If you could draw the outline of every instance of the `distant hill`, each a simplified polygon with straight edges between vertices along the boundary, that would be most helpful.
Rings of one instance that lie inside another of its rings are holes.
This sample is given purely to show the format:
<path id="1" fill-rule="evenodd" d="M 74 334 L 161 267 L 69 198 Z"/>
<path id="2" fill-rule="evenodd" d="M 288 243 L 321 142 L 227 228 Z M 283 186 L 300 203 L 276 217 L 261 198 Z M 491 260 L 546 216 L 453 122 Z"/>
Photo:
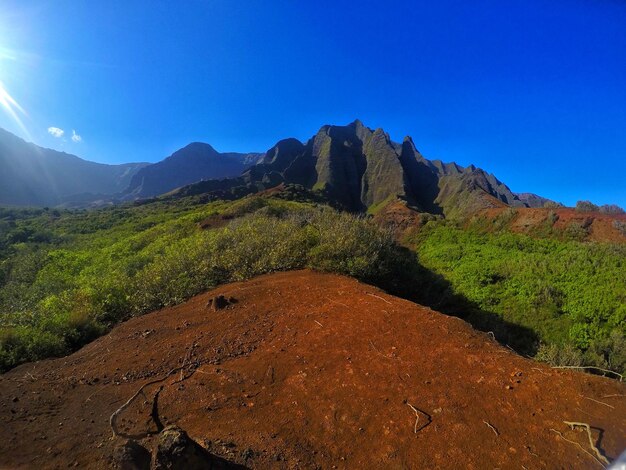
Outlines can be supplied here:
<path id="1" fill-rule="evenodd" d="M 64 203 L 76 196 L 80 199 L 92 199 L 98 194 L 111 194 L 119 192 L 128 186 L 133 175 L 147 163 L 132 163 L 117 165 L 108 165 L 86 161 L 70 154 L 40 147 L 29 143 L 0 128 L 0 204 L 19 206 L 56 206 Z"/>
<path id="2" fill-rule="evenodd" d="M 238 197 L 244 194 L 270 188 L 282 183 L 296 184 L 323 194 L 336 204 L 351 211 L 360 212 L 367 211 L 374 212 L 387 203 L 400 198 L 419 211 L 445 214 L 453 216 L 485 208 L 509 206 L 527 207 L 508 187 L 493 175 L 473 166 L 464 168 L 456 164 L 426 159 L 419 152 L 409 136 L 400 144 L 392 141 L 382 129 L 371 130 L 358 120 L 346 126 L 324 126 L 305 143 L 292 138 L 279 141 L 275 146 L 268 150 L 263 158 L 239 177 L 215 181 L 203 181 L 172 192 L 172 197 L 196 194 L 214 194 L 218 197 Z"/>
<path id="3" fill-rule="evenodd" d="M 525 203 L 527 207 L 533 208 L 554 207 L 564 207 L 563 204 L 559 203 L 538 195 L 531 193 L 517 193 L 518 198 Z"/>
<path id="4" fill-rule="evenodd" d="M 146 166 L 138 171 L 132 178 L 128 187 L 124 192 L 124 197 L 128 199 L 153 197 L 170 191 L 180 187 L 206 179 L 215 179 L 239 176 L 246 169 L 257 162 L 264 155 L 257 153 L 242 154 L 238 153 L 218 153 L 210 144 L 194 142 L 179 150 L 160 162 Z"/>

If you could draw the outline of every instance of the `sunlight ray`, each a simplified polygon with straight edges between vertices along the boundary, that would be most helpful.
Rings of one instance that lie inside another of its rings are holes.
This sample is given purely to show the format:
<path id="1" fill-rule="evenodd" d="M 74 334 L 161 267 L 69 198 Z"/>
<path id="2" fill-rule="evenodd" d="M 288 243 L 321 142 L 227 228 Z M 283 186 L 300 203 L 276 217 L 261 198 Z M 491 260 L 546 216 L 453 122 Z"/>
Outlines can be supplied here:
<path id="1" fill-rule="evenodd" d="M 4 110 L 15 122 L 28 138 L 31 138 L 30 134 L 26 128 L 21 118 L 20 119 L 20 114 L 27 116 L 26 111 L 22 107 L 9 93 L 2 82 L 0 82 L 0 104 Z"/>

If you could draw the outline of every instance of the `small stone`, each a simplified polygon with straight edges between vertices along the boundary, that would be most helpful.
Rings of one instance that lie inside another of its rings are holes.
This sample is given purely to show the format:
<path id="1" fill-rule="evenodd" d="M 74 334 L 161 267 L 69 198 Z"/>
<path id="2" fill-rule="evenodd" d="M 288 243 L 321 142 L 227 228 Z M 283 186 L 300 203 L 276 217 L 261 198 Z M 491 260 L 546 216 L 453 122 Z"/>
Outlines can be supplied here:
<path id="1" fill-rule="evenodd" d="M 160 433 L 157 447 L 155 451 L 152 468 L 155 470 L 198 470 L 212 468 L 215 459 L 203 448 L 189 437 L 184 430 L 176 426 L 168 426 Z"/>
<path id="2" fill-rule="evenodd" d="M 129 440 L 115 448 L 113 455 L 113 467 L 122 470 L 149 470 L 151 458 L 150 452 L 136 441 L 132 440 Z"/>

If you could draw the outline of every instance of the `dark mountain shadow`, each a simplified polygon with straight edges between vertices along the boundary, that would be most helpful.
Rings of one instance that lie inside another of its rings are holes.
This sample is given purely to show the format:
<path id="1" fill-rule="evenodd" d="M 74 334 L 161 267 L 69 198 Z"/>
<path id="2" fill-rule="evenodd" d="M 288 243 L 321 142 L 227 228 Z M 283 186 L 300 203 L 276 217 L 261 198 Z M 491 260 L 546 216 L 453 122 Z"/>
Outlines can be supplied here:
<path id="1" fill-rule="evenodd" d="M 462 295 L 455 292 L 451 284 L 442 276 L 426 268 L 419 263 L 416 253 L 404 247 L 398 247 L 398 255 L 405 265 L 402 269 L 394 269 L 394 278 L 379 280 L 378 285 L 392 294 L 431 308 L 444 314 L 460 318 L 471 324 L 475 329 L 485 332 L 491 332 L 498 342 L 513 349 L 518 353 L 525 356 L 532 356 L 536 354 L 539 343 L 539 337 L 535 331 L 527 327 L 509 322 L 496 313 L 482 308 Z"/>

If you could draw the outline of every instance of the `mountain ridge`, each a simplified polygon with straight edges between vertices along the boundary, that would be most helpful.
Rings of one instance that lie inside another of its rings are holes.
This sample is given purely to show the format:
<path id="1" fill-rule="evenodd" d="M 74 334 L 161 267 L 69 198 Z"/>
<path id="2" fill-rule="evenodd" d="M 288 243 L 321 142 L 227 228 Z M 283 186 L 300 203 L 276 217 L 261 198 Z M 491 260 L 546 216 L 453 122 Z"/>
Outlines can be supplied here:
<path id="1" fill-rule="evenodd" d="M 345 126 L 325 125 L 314 135 L 304 143 L 296 139 L 282 139 L 268 150 L 258 163 L 236 178 L 198 182 L 170 193 L 171 197 L 195 194 L 214 194 L 222 198 L 228 191 L 235 195 L 257 192 L 281 184 L 295 184 L 323 194 L 339 206 L 354 212 L 374 211 L 386 203 L 399 198 L 419 211 L 457 216 L 474 210 L 505 205 L 515 207 L 528 207 L 507 186 L 493 175 L 473 165 L 463 167 L 457 164 L 427 159 L 419 152 L 410 136 L 405 137 L 402 143 L 395 143 L 382 128 L 369 129 L 359 119 Z"/>
<path id="2" fill-rule="evenodd" d="M 128 163 L 117 165 L 111 165 L 87 161 L 75 155 L 42 147 L 29 143 L 5 130 L 0 128 L 0 203 L 15 206 L 54 206 L 63 204 L 77 195 L 91 194 L 94 198 L 99 194 L 109 194 L 121 191 L 126 187 L 134 173 L 148 163 Z"/>
<path id="3" fill-rule="evenodd" d="M 394 142 L 382 128 L 371 129 L 358 119 L 346 125 L 324 125 L 305 142 L 292 138 L 282 139 L 264 153 L 219 152 L 208 143 L 192 142 L 159 162 L 150 164 L 105 165 L 86 161 L 78 157 L 29 144 L 5 131 L 0 136 L 0 166 L 11 167 L 1 145 L 8 135 L 19 141 L 24 155 L 34 150 L 47 156 L 46 164 L 51 167 L 59 158 L 89 167 L 89 171 L 71 172 L 73 180 L 82 181 L 82 185 L 61 180 L 53 185 L 55 197 L 40 197 L 27 183 L 18 188 L 5 183 L 5 193 L 0 193 L 0 203 L 20 205 L 62 205 L 79 207 L 116 203 L 160 196 L 175 197 L 202 193 L 211 198 L 234 198 L 271 188 L 281 184 L 298 185 L 321 195 L 335 206 L 354 212 L 374 212 L 391 201 L 400 199 L 417 211 L 457 217 L 483 209 L 507 206 L 514 207 L 535 207 L 552 201 L 540 196 L 521 193 L 523 200 L 493 174 L 473 165 L 464 167 L 454 162 L 447 163 L 437 159 L 430 160 L 422 155 L 409 135 L 400 143 Z M 98 180 L 98 172 L 110 173 L 112 168 L 118 180 L 116 184 L 105 186 L 91 183 L 90 179 Z M 51 172 L 45 168 L 38 175 L 47 174 Z"/>

